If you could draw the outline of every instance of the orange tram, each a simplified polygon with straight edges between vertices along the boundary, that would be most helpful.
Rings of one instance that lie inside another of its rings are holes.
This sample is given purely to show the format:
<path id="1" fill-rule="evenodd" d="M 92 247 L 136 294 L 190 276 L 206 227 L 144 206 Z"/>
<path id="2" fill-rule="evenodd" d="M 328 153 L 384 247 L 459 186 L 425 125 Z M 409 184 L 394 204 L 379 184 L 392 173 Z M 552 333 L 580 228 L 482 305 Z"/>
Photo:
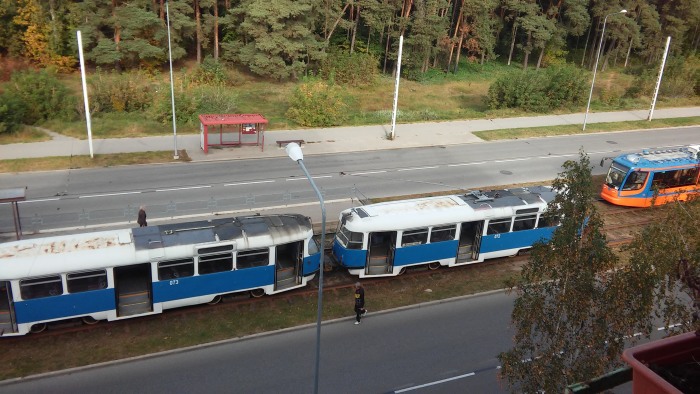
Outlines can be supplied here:
<path id="1" fill-rule="evenodd" d="M 700 145 L 690 145 L 679 148 L 653 150 L 644 150 L 638 153 L 623 154 L 613 159 L 606 177 L 600 196 L 605 200 L 616 205 L 635 207 L 651 207 L 654 195 L 658 191 L 654 205 L 661 205 L 677 199 L 683 201 L 695 196 L 700 190 L 700 182 L 698 178 L 700 165 Z"/>

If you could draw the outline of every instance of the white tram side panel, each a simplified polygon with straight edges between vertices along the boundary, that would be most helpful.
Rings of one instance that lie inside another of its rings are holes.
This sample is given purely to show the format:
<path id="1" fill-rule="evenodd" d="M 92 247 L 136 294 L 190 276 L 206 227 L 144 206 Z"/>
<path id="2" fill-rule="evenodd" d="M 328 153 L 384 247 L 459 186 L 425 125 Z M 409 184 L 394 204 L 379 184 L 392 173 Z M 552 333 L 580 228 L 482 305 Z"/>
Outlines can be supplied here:
<path id="1" fill-rule="evenodd" d="M 250 291 L 253 296 L 272 294 L 305 286 L 319 269 L 320 249 L 314 240 L 310 219 L 301 215 L 293 214 L 231 218 L 197 222 L 17 241 L 0 245 L 0 336 L 22 335 L 32 331 L 42 331 L 49 322 L 79 318 L 90 324 L 100 320 L 116 320 L 158 313 L 171 308 L 218 301 L 222 295 Z"/>
<path id="2" fill-rule="evenodd" d="M 556 227 L 556 223 L 547 223 L 544 216 L 548 204 L 556 195 L 550 187 L 538 186 L 534 187 L 470 193 L 464 195 L 442 196 L 367 205 L 343 211 L 340 216 L 340 223 L 333 245 L 333 258 L 352 274 L 362 277 L 394 276 L 403 272 L 407 267 L 425 265 L 433 269 L 443 266 L 450 267 L 481 262 L 487 259 L 514 255 L 523 250 L 529 249 L 535 241 L 548 240 Z"/>

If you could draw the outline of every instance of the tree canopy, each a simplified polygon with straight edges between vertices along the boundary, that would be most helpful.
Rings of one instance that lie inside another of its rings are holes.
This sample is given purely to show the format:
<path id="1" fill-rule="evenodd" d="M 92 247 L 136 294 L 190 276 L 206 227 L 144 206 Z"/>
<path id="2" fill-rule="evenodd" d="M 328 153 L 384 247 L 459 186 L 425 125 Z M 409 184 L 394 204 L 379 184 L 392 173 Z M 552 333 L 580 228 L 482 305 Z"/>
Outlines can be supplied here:
<path id="1" fill-rule="evenodd" d="M 75 31 L 81 30 L 87 60 L 94 65 L 119 69 L 147 68 L 167 65 L 166 3 L 169 10 L 173 59 L 196 58 L 198 63 L 208 56 L 242 66 L 257 74 L 278 79 L 296 79 L 310 71 L 317 71 L 328 51 L 366 52 L 379 59 L 384 72 L 390 72 L 397 56 L 399 36 L 405 35 L 404 68 L 409 76 L 416 78 L 432 69 L 454 70 L 462 55 L 483 63 L 499 57 L 520 59 L 524 67 L 545 65 L 563 58 L 592 67 L 605 15 L 610 14 L 602 47 L 604 64 L 623 61 L 626 66 L 632 57 L 639 63 L 654 63 L 662 56 L 666 36 L 672 35 L 672 55 L 683 56 L 695 53 L 700 45 L 700 0 L 560 0 L 554 1 L 512 0 L 282 0 L 273 2 L 256 0 L 22 0 L 0 0 L 0 55 L 23 57 L 42 66 L 52 65 L 62 70 L 77 67 L 77 48 Z M 624 15 L 614 15 L 623 8 L 629 11 Z"/>

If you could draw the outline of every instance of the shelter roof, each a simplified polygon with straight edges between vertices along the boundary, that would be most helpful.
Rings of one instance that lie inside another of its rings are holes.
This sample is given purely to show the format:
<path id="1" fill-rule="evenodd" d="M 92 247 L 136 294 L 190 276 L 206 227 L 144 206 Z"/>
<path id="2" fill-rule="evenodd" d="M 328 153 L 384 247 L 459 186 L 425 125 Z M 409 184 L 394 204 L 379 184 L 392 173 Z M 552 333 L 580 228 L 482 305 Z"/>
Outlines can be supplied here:
<path id="1" fill-rule="evenodd" d="M 244 124 L 267 124 L 268 120 L 261 115 L 257 114 L 200 114 L 199 117 L 201 123 L 205 125 L 221 125 Z"/>

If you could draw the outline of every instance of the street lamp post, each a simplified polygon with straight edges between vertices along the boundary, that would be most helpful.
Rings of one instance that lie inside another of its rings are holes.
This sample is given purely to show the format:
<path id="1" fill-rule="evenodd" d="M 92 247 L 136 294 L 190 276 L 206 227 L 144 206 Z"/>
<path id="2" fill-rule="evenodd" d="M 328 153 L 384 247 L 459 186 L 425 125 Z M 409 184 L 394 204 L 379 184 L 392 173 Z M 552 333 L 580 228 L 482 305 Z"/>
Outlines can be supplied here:
<path id="1" fill-rule="evenodd" d="M 322 213 L 322 223 L 320 253 L 319 280 L 318 291 L 317 319 L 316 338 L 316 353 L 315 372 L 314 393 L 318 393 L 319 374 L 320 364 L 320 338 L 322 318 L 323 279 L 324 263 L 325 230 L 326 220 L 326 211 L 323 197 L 306 168 L 303 162 L 303 154 L 300 146 L 296 143 L 288 143 L 285 148 L 286 152 L 290 158 L 298 163 L 315 191 L 320 202 Z"/>
<path id="2" fill-rule="evenodd" d="M 604 36 L 606 23 L 609 16 L 622 13 L 627 13 L 627 9 L 623 9 L 623 10 L 616 12 L 608 14 L 605 16 L 601 34 L 601 38 L 598 50 L 597 52 L 593 75 L 586 111 L 584 119 L 583 126 L 582 130 L 585 131 L 587 120 L 594 86 L 598 63 L 604 40 Z"/>

